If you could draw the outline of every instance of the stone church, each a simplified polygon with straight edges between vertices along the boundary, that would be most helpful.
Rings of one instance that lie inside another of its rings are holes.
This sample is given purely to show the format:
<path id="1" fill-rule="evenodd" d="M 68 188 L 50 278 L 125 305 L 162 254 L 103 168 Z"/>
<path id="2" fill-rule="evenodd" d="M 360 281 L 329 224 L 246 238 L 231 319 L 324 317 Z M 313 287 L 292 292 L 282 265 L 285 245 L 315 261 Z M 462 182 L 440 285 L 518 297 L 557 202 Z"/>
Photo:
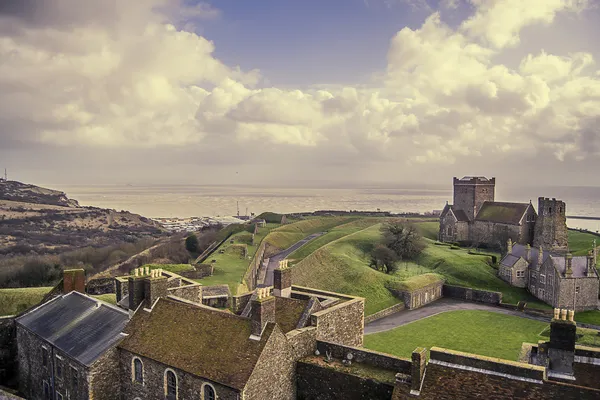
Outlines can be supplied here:
<path id="1" fill-rule="evenodd" d="M 440 215 L 440 227 L 438 240 L 442 242 L 456 242 L 500 248 L 510 239 L 516 243 L 524 245 L 528 244 L 559 252 L 566 253 L 568 249 L 566 219 L 566 204 L 559 200 L 540 197 L 538 201 L 538 213 L 532 203 L 522 203 L 500 202 L 495 201 L 495 178 L 475 177 L 466 176 L 460 179 L 454 177 L 453 182 L 454 189 L 453 204 L 446 204 Z"/>

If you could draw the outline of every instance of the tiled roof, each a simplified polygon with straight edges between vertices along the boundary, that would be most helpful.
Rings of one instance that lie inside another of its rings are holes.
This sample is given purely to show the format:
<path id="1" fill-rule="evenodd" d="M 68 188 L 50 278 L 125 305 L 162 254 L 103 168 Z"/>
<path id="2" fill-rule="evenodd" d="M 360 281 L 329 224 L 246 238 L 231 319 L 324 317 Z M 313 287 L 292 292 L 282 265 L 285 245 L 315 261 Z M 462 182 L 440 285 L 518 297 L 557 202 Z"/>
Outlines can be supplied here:
<path id="1" fill-rule="evenodd" d="M 508 254 L 501 260 L 500 264 L 504 266 L 508 266 L 510 267 L 514 266 L 516 262 L 521 258 L 512 254 Z"/>
<path id="2" fill-rule="evenodd" d="M 529 203 L 517 203 L 495 202 L 491 202 L 485 201 L 474 220 L 518 225 L 530 205 Z"/>
<path id="3" fill-rule="evenodd" d="M 129 336 L 119 344 L 120 348 L 224 385 L 240 390 L 244 388 L 257 362 L 259 357 L 275 326 L 268 323 L 259 341 L 250 339 L 251 331 L 251 323 L 250 319 L 202 306 L 196 306 L 168 299 L 160 298 L 150 313 L 140 309 L 131 320 L 136 329 L 128 329 Z"/>
<path id="4" fill-rule="evenodd" d="M 446 205 L 444 209 L 442 211 L 440 215 L 442 219 L 447 213 L 451 211 L 459 222 L 468 222 L 469 220 L 468 216 L 466 214 L 462 209 L 458 209 L 453 205 Z"/>
<path id="5" fill-rule="evenodd" d="M 16 319 L 17 323 L 39 336 L 84 365 L 90 365 L 96 360 L 107 350 L 125 336 L 121 333 L 129 320 L 128 313 L 110 305 L 77 292 L 72 292 L 68 294 L 60 296 L 29 312 Z"/>
<path id="6" fill-rule="evenodd" d="M 286 333 L 296 328 L 303 313 L 308 304 L 308 300 L 304 300 L 281 297 L 276 297 L 276 322 L 280 327 L 284 333 Z"/>

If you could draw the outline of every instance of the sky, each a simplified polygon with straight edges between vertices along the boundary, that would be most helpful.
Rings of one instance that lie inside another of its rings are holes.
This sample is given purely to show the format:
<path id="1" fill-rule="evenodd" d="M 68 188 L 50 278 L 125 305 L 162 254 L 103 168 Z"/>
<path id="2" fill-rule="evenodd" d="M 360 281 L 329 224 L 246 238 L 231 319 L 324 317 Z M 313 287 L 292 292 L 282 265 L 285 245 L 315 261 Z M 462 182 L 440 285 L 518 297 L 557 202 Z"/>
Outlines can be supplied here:
<path id="1" fill-rule="evenodd" d="M 66 184 L 147 183 L 170 184 L 282 184 L 288 185 L 449 183 L 453 176 L 474 175 L 495 176 L 501 181 L 521 184 L 598 186 L 596 178 L 600 162 L 600 41 L 600 0 L 216 0 L 210 1 L 178 0 L 3 0 L 0 4 L 0 167 L 8 167 L 10 179 Z"/>

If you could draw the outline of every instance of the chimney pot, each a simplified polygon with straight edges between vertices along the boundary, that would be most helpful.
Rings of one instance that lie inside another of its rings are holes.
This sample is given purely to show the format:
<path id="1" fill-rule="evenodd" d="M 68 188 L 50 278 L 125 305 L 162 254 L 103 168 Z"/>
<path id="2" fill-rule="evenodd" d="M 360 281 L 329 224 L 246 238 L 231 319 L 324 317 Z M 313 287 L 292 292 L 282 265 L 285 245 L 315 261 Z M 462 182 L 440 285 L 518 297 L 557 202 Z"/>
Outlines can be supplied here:
<path id="1" fill-rule="evenodd" d="M 554 319 L 556 320 L 560 319 L 560 309 L 556 308 L 554 308 Z"/>
<path id="2" fill-rule="evenodd" d="M 566 320 L 567 310 L 565 309 L 561 309 L 561 320 Z"/>

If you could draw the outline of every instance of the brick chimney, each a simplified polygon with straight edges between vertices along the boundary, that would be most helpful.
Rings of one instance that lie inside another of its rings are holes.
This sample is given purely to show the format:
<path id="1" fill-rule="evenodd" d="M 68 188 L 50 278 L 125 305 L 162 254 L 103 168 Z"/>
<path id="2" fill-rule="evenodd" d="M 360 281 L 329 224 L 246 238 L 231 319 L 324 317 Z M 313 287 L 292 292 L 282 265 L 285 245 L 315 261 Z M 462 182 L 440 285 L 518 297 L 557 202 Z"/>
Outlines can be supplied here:
<path id="1" fill-rule="evenodd" d="M 271 322 L 275 323 L 276 306 L 275 297 L 269 294 L 269 288 L 259 288 L 257 291 L 258 295 L 257 299 L 253 300 L 251 304 L 252 309 L 251 320 L 251 334 L 250 338 L 254 340 L 259 340 L 267 323 Z"/>
<path id="2" fill-rule="evenodd" d="M 555 318 L 551 321 L 550 328 L 550 340 L 548 344 L 549 370 L 555 373 L 573 375 L 573 367 L 576 341 L 577 337 L 576 332 L 576 324 L 574 321 L 574 311 L 570 310 L 560 310 L 560 319 L 556 318 L 558 313 L 555 308 Z"/>
<path id="3" fill-rule="evenodd" d="M 573 273 L 572 268 L 572 259 L 573 257 L 571 253 L 567 253 L 565 257 L 565 277 L 572 277 Z"/>
<path id="4" fill-rule="evenodd" d="M 72 291 L 76 291 L 81 293 L 85 293 L 85 269 L 70 269 L 63 271 L 63 293 L 69 293 Z"/>
<path id="5" fill-rule="evenodd" d="M 412 363 L 411 368 L 411 389 L 410 393 L 414 395 L 419 395 L 421 388 L 421 384 L 425 375 L 426 361 L 427 350 L 421 347 L 417 347 L 412 353 L 411 359 Z"/>
<path id="6" fill-rule="evenodd" d="M 154 304 L 158 298 L 167 296 L 168 282 L 167 283 L 168 278 L 162 275 L 162 269 L 158 269 L 156 270 L 151 270 L 150 275 L 145 277 L 143 281 L 144 285 L 144 308 L 151 309 Z"/>
<path id="7" fill-rule="evenodd" d="M 274 296 L 281 297 L 291 297 L 292 274 L 292 270 L 287 266 L 287 260 L 283 260 L 280 264 L 280 268 L 274 270 Z"/>
<path id="8" fill-rule="evenodd" d="M 537 262 L 538 266 L 541 266 L 543 263 L 543 257 L 544 255 L 542 246 L 540 244 L 539 249 L 538 258 Z"/>

